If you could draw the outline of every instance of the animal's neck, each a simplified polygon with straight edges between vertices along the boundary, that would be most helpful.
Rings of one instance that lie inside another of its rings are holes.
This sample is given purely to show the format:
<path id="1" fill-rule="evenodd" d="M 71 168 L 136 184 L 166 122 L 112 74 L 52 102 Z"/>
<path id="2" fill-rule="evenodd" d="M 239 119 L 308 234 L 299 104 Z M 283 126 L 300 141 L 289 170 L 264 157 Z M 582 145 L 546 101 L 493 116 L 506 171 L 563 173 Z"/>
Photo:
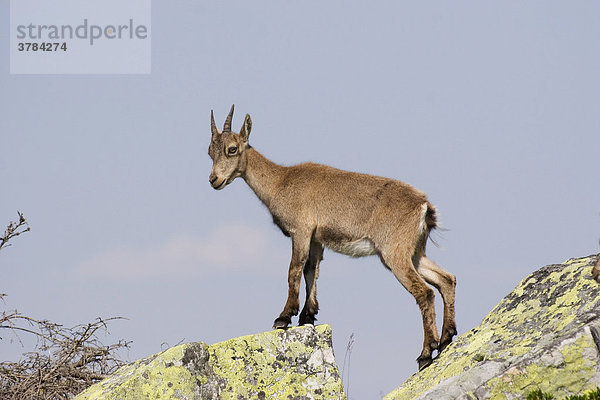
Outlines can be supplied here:
<path id="1" fill-rule="evenodd" d="M 286 167 L 276 164 L 269 160 L 253 148 L 247 149 L 247 165 L 246 170 L 242 177 L 263 203 L 268 207 L 277 191 L 277 188 L 281 180 Z"/>

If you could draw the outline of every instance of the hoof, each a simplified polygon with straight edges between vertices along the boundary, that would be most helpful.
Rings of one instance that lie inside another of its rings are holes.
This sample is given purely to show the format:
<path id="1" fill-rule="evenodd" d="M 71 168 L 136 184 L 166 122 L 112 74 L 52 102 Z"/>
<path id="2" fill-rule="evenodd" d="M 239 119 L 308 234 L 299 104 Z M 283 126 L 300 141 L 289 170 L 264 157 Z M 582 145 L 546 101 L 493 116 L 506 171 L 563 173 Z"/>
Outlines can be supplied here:
<path id="1" fill-rule="evenodd" d="M 310 325 L 314 326 L 314 323 L 316 319 L 314 316 L 304 315 L 300 315 L 299 322 L 299 326 Z"/>
<path id="2" fill-rule="evenodd" d="M 440 344 L 438 348 L 438 354 L 440 354 L 452 341 L 452 339 L 449 339 L 442 342 L 440 342 Z"/>
<path id="3" fill-rule="evenodd" d="M 288 317 L 280 317 L 276 319 L 273 324 L 273 329 L 283 329 L 287 328 L 290 324 L 291 323 L 291 319 Z"/>
<path id="4" fill-rule="evenodd" d="M 440 342 L 438 349 L 438 354 L 442 352 L 453 340 L 453 335 L 454 337 L 457 333 L 455 329 L 453 329 L 447 336 L 446 338 L 442 338 L 442 340 Z"/>
<path id="5" fill-rule="evenodd" d="M 418 370 L 421 371 L 432 363 L 432 359 L 431 357 L 423 358 L 419 357 L 417 360 L 418 364 Z"/>

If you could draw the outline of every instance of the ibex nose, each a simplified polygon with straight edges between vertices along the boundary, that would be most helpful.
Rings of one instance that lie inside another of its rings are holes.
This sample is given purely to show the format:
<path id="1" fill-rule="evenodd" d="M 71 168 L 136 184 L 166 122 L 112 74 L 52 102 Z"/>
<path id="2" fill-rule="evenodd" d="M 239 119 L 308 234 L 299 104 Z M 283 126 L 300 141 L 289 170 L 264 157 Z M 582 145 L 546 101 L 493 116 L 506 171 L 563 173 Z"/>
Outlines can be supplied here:
<path id="1" fill-rule="evenodd" d="M 214 182 L 218 179 L 216 175 L 211 174 L 209 177 L 209 181 L 211 185 L 215 183 Z"/>

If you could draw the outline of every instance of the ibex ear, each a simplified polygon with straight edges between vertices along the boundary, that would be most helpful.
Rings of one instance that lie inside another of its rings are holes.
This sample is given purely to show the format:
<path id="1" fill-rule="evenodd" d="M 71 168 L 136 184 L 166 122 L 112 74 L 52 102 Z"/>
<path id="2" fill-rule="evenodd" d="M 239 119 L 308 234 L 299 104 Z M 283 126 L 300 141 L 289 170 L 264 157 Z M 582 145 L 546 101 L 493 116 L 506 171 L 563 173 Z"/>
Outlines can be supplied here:
<path id="1" fill-rule="evenodd" d="M 244 121 L 244 122 L 240 131 L 240 134 L 245 142 L 248 142 L 249 137 L 252 127 L 252 122 L 251 118 L 249 114 L 246 114 Z"/>
<path id="2" fill-rule="evenodd" d="M 219 133 L 218 128 L 217 130 L 216 124 L 214 118 L 213 110 L 211 110 L 211 131 L 213 136 L 218 135 Z"/>

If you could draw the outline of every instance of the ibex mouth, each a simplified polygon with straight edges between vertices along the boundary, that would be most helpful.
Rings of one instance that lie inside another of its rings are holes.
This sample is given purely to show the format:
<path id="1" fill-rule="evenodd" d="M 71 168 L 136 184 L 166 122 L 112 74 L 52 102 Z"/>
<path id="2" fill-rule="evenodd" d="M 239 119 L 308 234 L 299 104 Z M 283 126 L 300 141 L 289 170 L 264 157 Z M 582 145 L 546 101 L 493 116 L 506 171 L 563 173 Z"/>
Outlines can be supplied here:
<path id="1" fill-rule="evenodd" d="M 227 179 L 223 179 L 223 181 L 217 185 L 213 184 L 212 185 L 213 189 L 218 190 L 219 190 L 223 189 L 226 185 L 227 183 Z"/>

